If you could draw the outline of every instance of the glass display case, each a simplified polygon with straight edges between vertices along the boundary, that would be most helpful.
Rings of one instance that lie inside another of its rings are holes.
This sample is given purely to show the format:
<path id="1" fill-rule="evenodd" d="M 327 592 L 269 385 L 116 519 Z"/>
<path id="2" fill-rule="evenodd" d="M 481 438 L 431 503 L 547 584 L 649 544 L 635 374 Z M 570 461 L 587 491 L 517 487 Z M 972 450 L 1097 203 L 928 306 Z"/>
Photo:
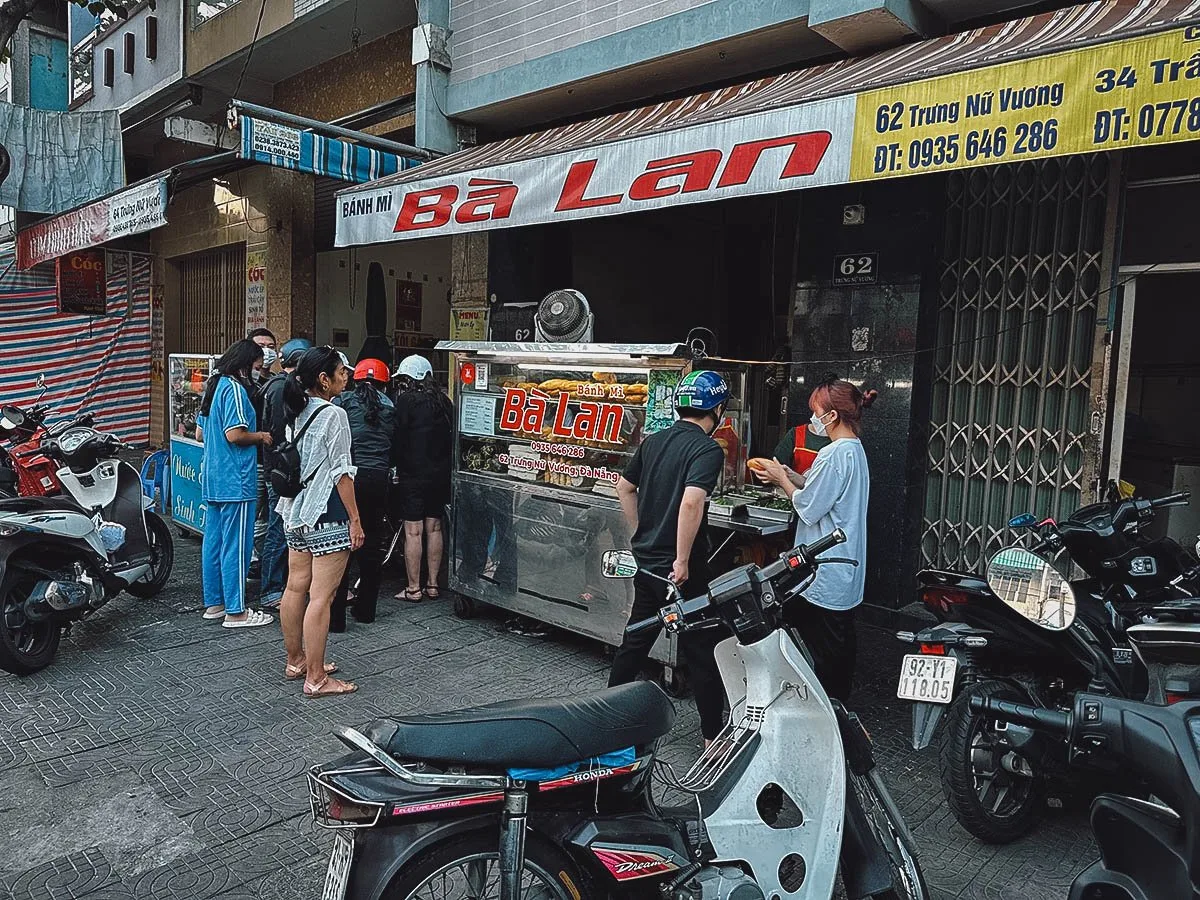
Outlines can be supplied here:
<path id="1" fill-rule="evenodd" d="M 202 459 L 202 446 L 196 439 L 196 424 L 207 380 L 218 357 L 211 355 L 189 354 L 173 354 L 168 357 L 168 411 L 170 427 L 170 472 L 171 513 L 176 525 L 196 533 L 203 533 L 205 508 L 201 497 L 200 470 Z"/>
<path id="2" fill-rule="evenodd" d="M 479 601 L 615 645 L 620 643 L 633 601 L 632 581 L 604 580 L 600 563 L 604 550 L 629 548 L 630 536 L 616 496 L 615 484 L 645 437 L 673 426 L 675 390 L 683 376 L 695 366 L 716 369 L 727 379 L 733 396 L 714 435 L 727 458 L 708 516 L 710 526 L 728 533 L 713 535 L 719 545 L 733 532 L 750 535 L 779 534 L 789 530 L 790 513 L 771 519 L 746 508 L 745 497 L 763 493 L 748 486 L 747 462 L 751 439 L 746 366 L 691 359 L 681 346 L 448 342 L 438 345 L 454 354 L 455 457 L 450 553 L 450 587 L 461 596 L 460 614 L 468 614 Z M 675 662 L 674 642 L 661 637 L 651 656 L 671 667 Z M 734 501 L 728 509 L 718 507 L 723 498 Z"/>
<path id="3" fill-rule="evenodd" d="M 619 644 L 633 601 L 632 581 L 604 580 L 600 563 L 604 550 L 628 548 L 630 536 L 616 497 L 615 484 L 644 437 L 673 426 L 675 388 L 692 363 L 677 345 L 614 345 L 445 342 L 438 348 L 454 352 L 455 454 L 450 563 L 451 587 L 469 604 L 483 602 L 615 645 Z M 671 666 L 674 662 L 674 642 L 664 637 L 655 647 L 654 658 Z"/>

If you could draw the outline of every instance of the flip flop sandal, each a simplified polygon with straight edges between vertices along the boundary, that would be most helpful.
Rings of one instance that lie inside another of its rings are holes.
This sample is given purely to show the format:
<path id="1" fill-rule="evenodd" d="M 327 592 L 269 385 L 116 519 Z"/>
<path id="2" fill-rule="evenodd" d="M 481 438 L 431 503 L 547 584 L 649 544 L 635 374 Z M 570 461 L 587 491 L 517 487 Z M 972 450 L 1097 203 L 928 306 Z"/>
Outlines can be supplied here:
<path id="1" fill-rule="evenodd" d="M 395 596 L 395 599 L 403 600 L 412 603 L 420 603 L 424 597 L 424 591 L 419 588 L 417 589 L 406 589 Z"/>
<path id="2" fill-rule="evenodd" d="M 428 599 L 433 600 L 440 599 L 440 589 L 435 585 L 433 586 L 427 586 L 424 590 L 424 594 Z"/>
<path id="3" fill-rule="evenodd" d="M 285 667 L 285 676 L 287 680 L 292 681 L 297 680 L 307 674 L 307 666 L 294 666 L 288 663 Z M 330 662 L 324 664 L 324 674 L 329 675 L 339 672 L 339 668 L 336 663 Z"/>
<path id="4" fill-rule="evenodd" d="M 206 609 L 203 615 L 203 619 L 210 620 L 223 619 L 225 616 L 225 607 L 212 607 Z"/>
<path id="5" fill-rule="evenodd" d="M 329 683 L 330 679 L 327 675 L 320 682 L 313 684 L 305 680 L 303 687 L 303 695 L 305 699 L 316 699 L 321 697 L 334 696 L 354 693 L 358 691 L 358 686 L 352 682 L 338 682 L 342 686 L 326 690 L 322 689 Z"/>

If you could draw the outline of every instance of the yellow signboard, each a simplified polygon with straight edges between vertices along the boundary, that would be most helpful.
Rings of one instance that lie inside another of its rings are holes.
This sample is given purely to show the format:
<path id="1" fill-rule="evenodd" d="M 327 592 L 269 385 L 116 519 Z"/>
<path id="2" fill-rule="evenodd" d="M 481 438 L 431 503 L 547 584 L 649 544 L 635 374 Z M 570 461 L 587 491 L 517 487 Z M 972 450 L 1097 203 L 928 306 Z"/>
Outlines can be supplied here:
<path id="1" fill-rule="evenodd" d="M 488 337 L 488 324 L 489 310 L 485 307 L 478 308 L 455 308 L 451 309 L 450 339 L 460 341 L 486 341 Z"/>
<path id="2" fill-rule="evenodd" d="M 858 181 L 1155 144 L 1200 139 L 1200 25 L 867 92 L 858 95 L 851 179 Z"/>

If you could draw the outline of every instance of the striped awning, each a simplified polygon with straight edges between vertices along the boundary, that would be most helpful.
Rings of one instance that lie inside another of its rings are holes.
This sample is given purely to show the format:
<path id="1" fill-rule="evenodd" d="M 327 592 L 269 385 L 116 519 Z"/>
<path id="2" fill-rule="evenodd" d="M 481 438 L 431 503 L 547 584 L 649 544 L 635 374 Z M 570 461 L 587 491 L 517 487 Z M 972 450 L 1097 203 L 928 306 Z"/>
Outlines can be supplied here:
<path id="1" fill-rule="evenodd" d="M 238 156 L 249 161 L 355 183 L 366 182 L 392 175 L 418 165 L 419 161 L 343 139 L 328 137 L 273 122 L 242 116 L 240 120 L 241 141 Z"/>
<path id="2" fill-rule="evenodd" d="M 474 147 L 424 164 L 416 171 L 374 181 L 371 186 L 380 188 L 417 179 L 424 181 L 444 176 L 660 132 L 765 112 L 780 108 L 1004 63 L 1185 26 L 1190 19 L 1200 19 L 1200 0 L 1110 0 L 1074 6 L 1058 11 L 903 46 L 873 55 L 818 66 Z"/>

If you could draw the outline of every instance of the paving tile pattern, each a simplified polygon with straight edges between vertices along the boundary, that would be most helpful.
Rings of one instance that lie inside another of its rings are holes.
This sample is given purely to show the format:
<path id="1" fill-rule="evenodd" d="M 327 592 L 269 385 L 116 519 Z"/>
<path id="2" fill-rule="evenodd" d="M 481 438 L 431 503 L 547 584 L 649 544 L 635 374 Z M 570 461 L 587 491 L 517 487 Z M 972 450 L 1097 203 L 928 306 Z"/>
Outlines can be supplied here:
<path id="1" fill-rule="evenodd" d="M 317 702 L 303 701 L 298 684 L 282 679 L 283 659 L 278 627 L 231 632 L 200 618 L 198 546 L 180 538 L 174 580 L 164 595 L 150 602 L 122 597 L 73 630 L 51 669 L 21 680 L 0 672 L 0 844 L 0 897 L 15 900 L 195 900 L 247 898 L 317 900 L 330 839 L 310 822 L 304 772 L 310 764 L 341 753 L 330 729 L 394 712 L 464 706 L 521 696 L 561 694 L 598 688 L 605 683 L 608 662 L 601 647 L 563 635 L 537 640 L 507 633 L 496 616 L 459 621 L 446 600 L 418 605 L 382 601 L 379 621 L 331 638 L 330 656 L 362 689 L 355 696 Z M 1027 840 L 1003 848 L 980 845 L 958 827 L 942 802 L 933 755 L 908 750 L 909 710 L 893 696 L 901 649 L 885 631 L 861 627 L 860 680 L 856 703 L 876 741 L 884 771 L 920 844 L 924 868 L 938 900 L 1059 900 L 1095 851 L 1082 813 L 1057 813 Z M 694 707 L 686 700 L 664 756 L 685 767 L 701 743 Z"/>

